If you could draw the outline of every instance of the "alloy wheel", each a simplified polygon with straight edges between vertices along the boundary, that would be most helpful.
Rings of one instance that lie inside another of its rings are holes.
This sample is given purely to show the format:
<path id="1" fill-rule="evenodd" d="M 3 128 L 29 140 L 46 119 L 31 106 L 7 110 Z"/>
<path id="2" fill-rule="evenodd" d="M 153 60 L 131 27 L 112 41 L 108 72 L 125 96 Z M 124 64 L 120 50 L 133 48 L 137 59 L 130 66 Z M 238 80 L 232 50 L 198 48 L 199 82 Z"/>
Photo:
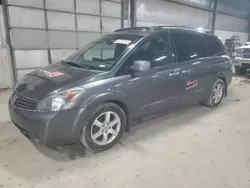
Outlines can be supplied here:
<path id="1" fill-rule="evenodd" d="M 94 143 L 98 145 L 107 145 L 113 141 L 115 140 L 119 133 L 121 128 L 121 120 L 118 114 L 112 111 L 108 111 L 99 115 L 93 122 L 91 129 L 91 137 Z"/>
<path id="2" fill-rule="evenodd" d="M 213 90 L 213 95 L 212 99 L 214 104 L 216 104 L 220 102 L 223 96 L 223 92 L 224 88 L 223 84 L 219 82 L 219 83 L 216 84 Z"/>

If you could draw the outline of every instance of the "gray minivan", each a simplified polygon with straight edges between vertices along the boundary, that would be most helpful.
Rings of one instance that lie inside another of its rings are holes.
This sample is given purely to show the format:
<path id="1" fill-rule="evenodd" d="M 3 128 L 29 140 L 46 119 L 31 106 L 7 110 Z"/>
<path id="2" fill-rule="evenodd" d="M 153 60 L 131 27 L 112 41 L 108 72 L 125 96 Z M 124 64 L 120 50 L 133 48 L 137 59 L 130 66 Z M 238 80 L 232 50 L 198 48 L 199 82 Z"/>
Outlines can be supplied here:
<path id="1" fill-rule="evenodd" d="M 129 130 L 132 121 L 155 114 L 164 112 L 174 108 L 199 103 L 203 103 L 215 108 L 227 94 L 227 89 L 232 79 L 232 62 L 228 56 L 222 43 L 215 35 L 193 29 L 177 27 L 159 27 L 144 27 L 120 29 L 111 34 L 106 35 L 95 41 L 73 54 L 65 60 L 34 71 L 24 76 L 17 84 L 9 101 L 9 111 L 12 121 L 23 134 L 32 140 L 47 146 L 80 142 L 86 147 L 94 151 L 100 151 L 110 148 L 116 144 L 125 130 Z"/>

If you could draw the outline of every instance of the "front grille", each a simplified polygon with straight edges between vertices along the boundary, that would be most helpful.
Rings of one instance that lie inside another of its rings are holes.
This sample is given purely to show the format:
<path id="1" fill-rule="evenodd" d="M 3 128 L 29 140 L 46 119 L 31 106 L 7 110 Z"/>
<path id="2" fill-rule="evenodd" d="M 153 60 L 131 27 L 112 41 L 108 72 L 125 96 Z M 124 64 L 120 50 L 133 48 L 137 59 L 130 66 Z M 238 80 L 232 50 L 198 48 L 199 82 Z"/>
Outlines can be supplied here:
<path id="1" fill-rule="evenodd" d="M 243 55 L 243 59 L 244 58 L 250 59 L 250 54 L 248 55 Z"/>
<path id="2" fill-rule="evenodd" d="M 250 58 L 250 49 L 244 49 L 243 54 L 243 58 Z"/>
<path id="3" fill-rule="evenodd" d="M 14 94 L 13 97 L 16 97 L 14 104 L 16 107 L 27 110 L 36 110 L 38 103 L 38 101 L 33 100 L 22 96 L 18 94 Z"/>
<path id="4" fill-rule="evenodd" d="M 248 48 L 244 49 L 244 52 L 249 53 L 250 53 L 250 49 L 246 49 Z"/>

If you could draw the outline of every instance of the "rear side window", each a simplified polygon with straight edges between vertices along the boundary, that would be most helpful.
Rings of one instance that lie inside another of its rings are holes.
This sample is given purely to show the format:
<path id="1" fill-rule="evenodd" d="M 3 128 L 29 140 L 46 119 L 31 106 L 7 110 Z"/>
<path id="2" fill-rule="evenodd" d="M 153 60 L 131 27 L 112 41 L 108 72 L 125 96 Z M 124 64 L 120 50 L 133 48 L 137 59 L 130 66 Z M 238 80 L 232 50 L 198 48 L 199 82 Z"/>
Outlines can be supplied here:
<path id="1" fill-rule="evenodd" d="M 199 33 L 195 34 L 197 33 L 178 31 L 172 31 L 171 33 L 172 37 L 175 47 L 178 57 L 180 62 L 187 61 L 199 58 L 203 56 L 202 41 L 203 43 L 203 35 Z"/>
<path id="2" fill-rule="evenodd" d="M 209 35 L 205 35 L 204 38 L 204 57 L 208 57 L 213 56 L 220 55 L 225 53 L 224 47 L 222 45 L 221 41 L 215 36 Z"/>

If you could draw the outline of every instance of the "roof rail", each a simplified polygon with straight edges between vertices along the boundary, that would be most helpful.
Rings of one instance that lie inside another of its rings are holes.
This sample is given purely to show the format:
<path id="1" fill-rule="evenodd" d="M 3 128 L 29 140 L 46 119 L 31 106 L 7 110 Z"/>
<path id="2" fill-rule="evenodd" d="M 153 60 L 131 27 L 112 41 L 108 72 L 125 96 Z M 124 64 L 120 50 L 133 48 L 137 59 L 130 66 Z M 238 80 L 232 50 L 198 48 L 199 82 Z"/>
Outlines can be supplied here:
<path id="1" fill-rule="evenodd" d="M 161 25 L 157 26 L 151 26 L 156 29 L 172 28 L 182 28 L 194 30 L 199 30 L 199 28 L 189 27 L 190 26 L 176 25 Z M 211 30 L 204 29 L 200 29 L 205 31 L 209 31 Z"/>
<path id="2" fill-rule="evenodd" d="M 159 25 L 157 26 L 153 26 L 151 27 L 158 28 L 189 28 L 191 27 L 180 25 Z"/>
<path id="3" fill-rule="evenodd" d="M 134 30 L 141 31 L 151 31 L 159 29 L 163 29 L 176 28 L 182 28 L 186 29 L 195 30 L 206 33 L 213 33 L 209 30 L 205 29 L 194 28 L 186 26 L 169 25 L 159 25 L 157 26 L 141 27 L 137 27 L 125 28 L 119 29 L 114 31 L 114 32 L 129 31 L 136 31 Z"/>
<path id="4" fill-rule="evenodd" d="M 165 29 L 170 28 L 182 28 L 186 29 L 195 30 L 201 32 L 208 33 L 212 34 L 212 31 L 207 29 L 199 28 L 195 28 L 187 26 L 171 26 L 173 25 L 167 26 L 168 25 L 164 26 L 166 25 L 162 25 L 158 26 L 152 26 L 158 29 L 162 29 L 167 28 Z"/>
<path id="5" fill-rule="evenodd" d="M 146 31 L 153 30 L 149 28 L 151 27 L 131 27 L 129 28 L 124 28 L 115 30 L 114 32 L 127 31 L 141 30 L 145 30 Z"/>
<path id="6" fill-rule="evenodd" d="M 168 26 L 160 25 L 158 26 L 149 26 L 141 27 L 137 27 L 123 28 L 115 30 L 114 32 L 127 31 L 134 30 L 132 31 L 137 30 L 143 30 L 147 31 L 151 30 L 162 29 L 171 27 L 182 28 L 180 27 L 184 28 L 185 27 L 186 29 L 186 26 Z"/>

